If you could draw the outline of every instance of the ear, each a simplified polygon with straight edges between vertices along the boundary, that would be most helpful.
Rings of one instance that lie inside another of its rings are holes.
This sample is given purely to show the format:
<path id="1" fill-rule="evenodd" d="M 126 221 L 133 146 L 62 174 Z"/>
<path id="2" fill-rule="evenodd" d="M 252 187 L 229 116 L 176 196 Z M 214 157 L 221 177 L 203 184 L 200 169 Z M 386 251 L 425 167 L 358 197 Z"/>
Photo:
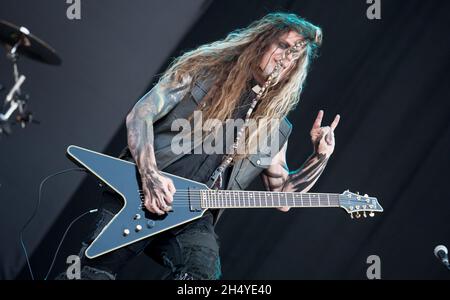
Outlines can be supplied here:
<path id="1" fill-rule="evenodd" d="M 322 36 L 323 38 L 322 31 L 321 29 L 317 27 L 315 32 L 315 36 L 314 41 L 317 46 L 321 46 L 322 42 Z"/>

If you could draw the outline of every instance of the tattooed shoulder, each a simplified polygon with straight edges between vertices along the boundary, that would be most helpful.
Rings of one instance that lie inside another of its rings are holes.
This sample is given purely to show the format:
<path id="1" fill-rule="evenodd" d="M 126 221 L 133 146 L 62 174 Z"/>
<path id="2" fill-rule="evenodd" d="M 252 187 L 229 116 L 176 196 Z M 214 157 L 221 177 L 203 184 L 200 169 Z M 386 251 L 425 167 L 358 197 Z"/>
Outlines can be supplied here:
<path id="1" fill-rule="evenodd" d="M 187 92 L 190 86 L 190 77 L 184 77 L 181 83 L 168 82 L 167 79 L 162 80 L 157 84 L 137 102 L 130 115 L 141 118 L 151 118 L 154 122 L 161 118 L 166 114 L 177 104 L 178 104 Z"/>

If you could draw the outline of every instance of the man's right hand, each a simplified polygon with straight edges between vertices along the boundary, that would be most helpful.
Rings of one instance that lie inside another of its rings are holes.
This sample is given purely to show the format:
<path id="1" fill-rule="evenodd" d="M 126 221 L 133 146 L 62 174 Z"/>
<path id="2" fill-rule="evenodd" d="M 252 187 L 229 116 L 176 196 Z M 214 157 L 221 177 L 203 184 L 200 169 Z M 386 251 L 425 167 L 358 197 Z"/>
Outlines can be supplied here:
<path id="1" fill-rule="evenodd" d="M 171 179 L 161 174 L 160 170 L 155 170 L 147 170 L 141 173 L 142 181 L 142 188 L 144 196 L 144 204 L 147 209 L 151 212 L 160 215 L 164 214 L 172 209 L 173 196 L 176 190 L 174 185 Z"/>

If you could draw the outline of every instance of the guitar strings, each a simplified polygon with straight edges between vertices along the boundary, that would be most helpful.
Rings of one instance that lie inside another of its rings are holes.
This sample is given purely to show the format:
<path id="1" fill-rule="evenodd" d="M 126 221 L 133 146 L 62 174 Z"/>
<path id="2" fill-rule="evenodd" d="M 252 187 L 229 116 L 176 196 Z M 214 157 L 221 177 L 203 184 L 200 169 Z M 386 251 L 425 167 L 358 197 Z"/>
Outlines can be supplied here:
<path id="1" fill-rule="evenodd" d="M 205 190 L 201 191 L 197 190 L 177 190 L 173 197 L 173 202 L 167 206 L 176 207 L 188 207 L 193 204 L 198 205 L 204 204 L 210 208 L 215 207 L 244 207 L 248 206 L 259 207 L 269 207 L 292 206 L 297 206 L 308 207 L 317 206 L 332 207 L 339 206 L 339 201 L 335 201 L 339 199 L 310 199 L 307 206 L 303 199 L 279 199 L 277 204 L 273 199 L 263 199 L 260 197 L 247 197 L 243 199 L 238 199 L 234 198 L 236 192 L 229 192 L 222 189 L 220 193 L 215 190 Z M 206 197 L 210 196 L 214 193 L 216 198 L 211 198 L 207 200 L 203 199 L 201 193 L 204 193 Z M 283 192 L 270 192 L 274 195 L 280 195 L 278 194 L 287 195 Z M 143 196 L 142 190 L 139 190 L 140 196 Z M 330 195 L 332 198 L 340 195 Z M 224 196 L 228 196 L 228 199 L 223 199 Z M 264 193 L 263 191 L 255 191 L 257 192 Z"/>
<path id="2" fill-rule="evenodd" d="M 173 196 L 173 198 L 181 198 L 184 200 L 177 200 L 180 201 L 184 201 L 188 202 L 192 201 L 200 201 L 204 200 L 203 197 L 214 197 L 204 201 L 257 201 L 255 200 L 262 201 L 260 200 L 267 201 L 274 201 L 273 196 L 269 198 L 264 194 L 256 194 L 252 196 L 248 196 L 244 193 L 242 198 L 240 198 L 241 194 L 233 192 L 225 192 L 217 193 L 214 191 L 198 191 L 178 190 Z M 332 202 L 339 201 L 338 195 L 329 194 L 331 195 L 325 199 L 315 195 L 311 196 L 317 198 L 312 198 L 309 194 L 307 202 Z M 271 192 L 271 195 L 279 196 L 280 195 L 284 196 L 284 199 L 280 199 L 277 201 L 304 202 L 304 200 L 302 195 L 299 197 L 288 199 L 287 195 L 283 192 Z M 138 194 L 142 197 L 144 193 L 141 192 Z M 262 197 L 264 195 L 265 200 L 263 200 Z M 240 197 L 237 200 L 236 197 Z"/>
<path id="3" fill-rule="evenodd" d="M 167 206 L 172 207 L 189 207 L 193 205 L 198 205 L 202 208 L 230 208 L 237 207 L 274 208 L 283 206 L 300 207 L 341 207 L 340 206 L 339 194 L 313 193 L 285 192 L 251 191 L 208 190 L 200 190 L 178 189 L 173 196 L 173 202 Z M 361 205 L 362 210 L 368 210 L 372 209 L 368 207 L 363 207 L 364 203 L 359 200 L 344 199 L 347 204 Z M 141 209 L 143 204 L 143 190 L 138 190 L 141 201 Z M 247 196 L 249 192 L 258 193 L 254 196 L 240 197 L 240 195 Z M 274 195 L 279 196 L 281 195 L 285 197 L 284 199 L 279 198 L 278 200 L 273 200 Z M 307 200 L 303 199 L 303 195 L 308 196 Z M 267 199 L 267 195 L 272 195 L 271 199 Z M 294 197 L 287 199 L 288 194 Z M 263 200 L 261 195 L 265 195 Z M 210 197 L 205 200 L 204 197 Z M 238 199 L 234 198 L 238 195 Z M 216 197 L 211 199 L 211 196 Z M 264 194 L 268 192 L 270 194 Z M 294 196 L 297 196 L 295 200 Z"/>

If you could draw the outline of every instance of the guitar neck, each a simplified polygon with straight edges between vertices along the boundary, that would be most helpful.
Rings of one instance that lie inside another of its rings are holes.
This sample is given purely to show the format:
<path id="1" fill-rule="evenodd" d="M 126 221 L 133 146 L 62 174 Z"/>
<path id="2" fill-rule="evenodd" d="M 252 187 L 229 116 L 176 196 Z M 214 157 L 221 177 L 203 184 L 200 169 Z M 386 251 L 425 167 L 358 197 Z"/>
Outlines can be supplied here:
<path id="1" fill-rule="evenodd" d="M 200 198 L 200 204 L 202 208 L 261 208 L 290 207 L 340 207 L 339 200 L 339 194 L 317 193 L 282 192 L 254 191 L 239 191 L 217 190 L 201 190 L 195 192 L 200 194 L 195 196 Z"/>

